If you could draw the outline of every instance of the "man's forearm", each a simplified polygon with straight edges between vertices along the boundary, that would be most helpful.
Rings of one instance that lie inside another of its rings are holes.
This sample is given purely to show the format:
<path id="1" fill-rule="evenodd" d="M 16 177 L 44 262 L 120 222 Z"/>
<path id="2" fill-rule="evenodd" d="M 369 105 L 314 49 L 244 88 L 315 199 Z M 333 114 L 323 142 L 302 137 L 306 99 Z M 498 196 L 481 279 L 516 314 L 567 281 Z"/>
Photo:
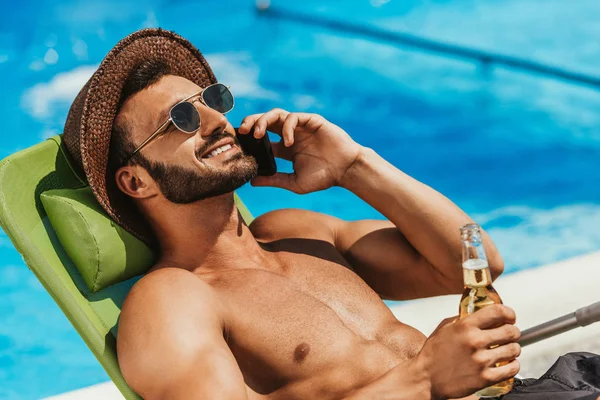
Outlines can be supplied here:
<path id="1" fill-rule="evenodd" d="M 423 183 L 419 182 L 396 168 L 381 157 L 371 149 L 363 147 L 360 157 L 346 172 L 341 186 L 351 191 L 384 215 L 398 228 L 415 249 L 445 276 L 456 277 L 461 260 L 461 247 L 459 233 L 459 227 L 472 221 L 469 216 L 447 198 Z M 493 273 L 497 275 L 502 269 L 502 261 L 494 245 L 484 232 L 484 243 Z"/>

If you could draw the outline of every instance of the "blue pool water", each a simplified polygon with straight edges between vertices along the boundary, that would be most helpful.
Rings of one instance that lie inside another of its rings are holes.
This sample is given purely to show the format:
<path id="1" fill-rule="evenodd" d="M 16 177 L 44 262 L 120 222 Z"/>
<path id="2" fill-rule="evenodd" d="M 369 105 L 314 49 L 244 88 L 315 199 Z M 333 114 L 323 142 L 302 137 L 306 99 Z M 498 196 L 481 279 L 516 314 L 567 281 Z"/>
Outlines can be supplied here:
<path id="1" fill-rule="evenodd" d="M 486 228 L 502 252 L 509 272 L 600 249 L 600 167 L 600 91 L 502 69 L 485 74 L 477 64 L 416 52 L 333 31 L 257 17 L 252 0 L 219 1 L 151 0 L 142 3 L 128 0 L 54 2 L 39 0 L 11 3 L 0 27 L 0 111 L 3 123 L 0 159 L 61 131 L 71 100 L 109 49 L 124 35 L 148 25 L 175 30 L 196 44 L 207 57 L 219 79 L 231 85 L 237 97 L 236 108 L 228 116 L 235 125 L 246 115 L 275 107 L 320 113 L 347 130 L 358 142 L 373 148 L 400 169 L 447 195 Z M 538 0 L 444 0 L 416 1 L 363 0 L 325 1 L 305 0 L 301 2 L 273 1 L 278 6 L 347 21 L 371 24 L 389 30 L 406 31 L 436 39 L 522 57 L 590 74 L 598 73 L 600 54 L 597 18 L 600 6 L 596 0 L 579 0 L 576 7 L 561 0 L 547 0 L 541 8 Z M 0 234 L 0 398 L 38 398 L 108 380 L 105 373 L 21 259 L 4 234 Z M 350 219 L 379 217 L 375 211 L 348 192 L 337 188 L 301 197 L 278 189 L 243 188 L 239 192 L 255 215 L 282 207 L 302 207 Z"/>

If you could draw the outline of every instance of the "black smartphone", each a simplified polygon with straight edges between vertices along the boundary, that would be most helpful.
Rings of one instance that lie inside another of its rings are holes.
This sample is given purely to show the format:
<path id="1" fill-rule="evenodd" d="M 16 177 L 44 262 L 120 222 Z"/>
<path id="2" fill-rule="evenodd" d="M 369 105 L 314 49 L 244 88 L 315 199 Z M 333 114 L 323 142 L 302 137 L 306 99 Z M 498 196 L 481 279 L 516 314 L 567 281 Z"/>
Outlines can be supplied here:
<path id="1" fill-rule="evenodd" d="M 247 134 L 239 134 L 238 129 L 240 128 L 235 128 L 236 136 L 244 153 L 252 156 L 257 160 L 258 168 L 258 175 L 263 176 L 270 176 L 275 174 L 277 170 L 275 159 L 272 151 L 271 144 L 268 134 L 266 134 L 260 139 L 256 139 L 253 134 L 253 129 Z"/>

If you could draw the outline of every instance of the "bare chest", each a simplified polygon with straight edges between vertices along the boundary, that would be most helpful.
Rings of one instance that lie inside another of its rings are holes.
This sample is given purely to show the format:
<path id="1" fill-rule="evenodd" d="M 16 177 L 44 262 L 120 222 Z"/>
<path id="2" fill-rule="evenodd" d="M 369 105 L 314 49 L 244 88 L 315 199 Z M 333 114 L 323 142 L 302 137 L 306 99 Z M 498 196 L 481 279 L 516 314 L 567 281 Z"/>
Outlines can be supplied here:
<path id="1" fill-rule="evenodd" d="M 404 359 L 411 358 L 420 348 L 425 337 L 417 331 L 397 321 L 376 293 L 348 267 L 344 259 L 332 245 L 317 241 L 310 251 L 278 251 L 274 254 L 282 268 L 274 271 L 259 269 L 245 269 L 223 274 L 210 282 L 222 297 L 227 309 L 226 339 L 250 387 L 264 393 L 272 392 L 294 382 L 312 381 L 311 387 L 315 387 L 315 376 L 325 386 L 333 382 L 339 387 L 339 375 L 354 381 L 383 373 Z"/>

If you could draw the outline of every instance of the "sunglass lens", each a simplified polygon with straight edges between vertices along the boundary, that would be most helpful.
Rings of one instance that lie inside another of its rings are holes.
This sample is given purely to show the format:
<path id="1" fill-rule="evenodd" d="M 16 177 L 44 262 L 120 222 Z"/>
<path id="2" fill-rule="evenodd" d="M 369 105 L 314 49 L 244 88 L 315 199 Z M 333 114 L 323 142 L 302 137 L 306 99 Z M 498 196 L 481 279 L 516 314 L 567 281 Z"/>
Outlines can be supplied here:
<path id="1" fill-rule="evenodd" d="M 204 101 L 206 105 L 222 113 L 226 113 L 230 111 L 233 107 L 234 101 L 233 96 L 229 89 L 225 85 L 221 84 L 215 84 L 206 88 L 203 92 L 202 96 Z"/>
<path id="2" fill-rule="evenodd" d="M 189 133 L 194 133 L 199 129 L 200 125 L 200 117 L 198 111 L 194 105 L 188 102 L 182 102 L 173 107 L 171 111 L 171 118 L 176 127 L 182 131 Z"/>

